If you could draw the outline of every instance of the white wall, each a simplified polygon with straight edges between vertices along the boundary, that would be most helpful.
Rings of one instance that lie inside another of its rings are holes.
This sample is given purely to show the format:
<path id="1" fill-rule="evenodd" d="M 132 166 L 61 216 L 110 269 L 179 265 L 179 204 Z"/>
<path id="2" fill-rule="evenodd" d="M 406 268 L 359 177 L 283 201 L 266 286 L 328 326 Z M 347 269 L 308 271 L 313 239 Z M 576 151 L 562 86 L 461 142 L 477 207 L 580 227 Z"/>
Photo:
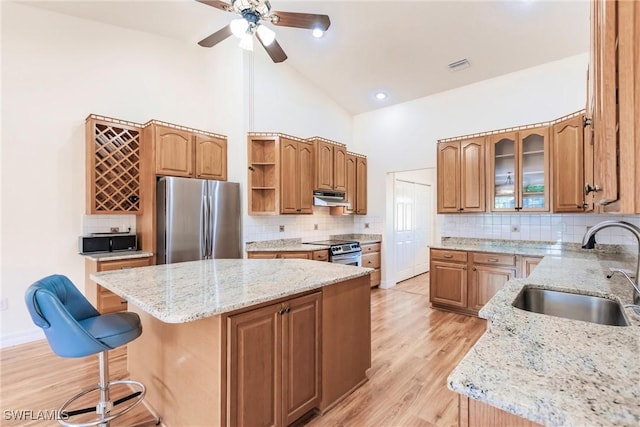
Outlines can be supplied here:
<path id="1" fill-rule="evenodd" d="M 8 298 L 9 309 L 0 313 L 1 324 L 0 347 L 16 342 L 34 329 L 23 302 L 24 290 L 34 281 L 46 275 L 60 273 L 67 275 L 80 289 L 84 288 L 84 259 L 77 254 L 77 236 L 81 234 L 85 199 L 84 118 L 93 113 L 140 122 L 157 119 L 228 135 L 228 179 L 239 183 L 246 193 L 246 134 L 251 120 L 247 103 L 253 99 L 247 92 L 247 68 L 252 55 L 246 56 L 232 41 L 209 49 L 167 38 L 63 15 L 20 4 L 2 2 L 2 206 L 2 254 L 0 296 Z M 283 64 L 255 60 L 255 75 L 272 83 L 265 91 L 256 91 L 253 112 L 257 124 L 265 130 L 288 132 L 301 136 L 319 135 L 345 141 L 351 136 L 350 117 Z M 273 99 L 278 99 L 277 109 L 273 105 Z"/>
<path id="2" fill-rule="evenodd" d="M 392 197 L 392 193 L 375 190 L 389 187 L 387 172 L 436 167 L 436 144 L 438 139 L 550 120 L 584 108 L 586 95 L 586 71 L 589 55 L 583 54 L 517 72 L 416 100 L 363 114 L 354 117 L 354 150 L 368 154 L 368 210 L 370 215 L 380 215 L 386 223 L 385 211 L 386 197 Z M 392 266 L 383 261 L 383 283 L 386 279 L 385 272 L 393 273 Z M 384 239 L 390 241 L 389 227 L 385 228 Z"/>

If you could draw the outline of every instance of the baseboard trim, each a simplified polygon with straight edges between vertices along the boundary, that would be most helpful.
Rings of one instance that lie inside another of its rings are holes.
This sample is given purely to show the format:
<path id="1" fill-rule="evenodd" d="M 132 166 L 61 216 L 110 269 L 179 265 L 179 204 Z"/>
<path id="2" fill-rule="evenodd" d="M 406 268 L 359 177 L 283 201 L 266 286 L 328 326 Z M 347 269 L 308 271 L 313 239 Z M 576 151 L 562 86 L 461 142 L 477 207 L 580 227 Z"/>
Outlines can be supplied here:
<path id="1" fill-rule="evenodd" d="M 381 281 L 381 283 L 379 286 L 380 289 L 389 289 L 395 286 L 396 286 L 397 283 L 395 281 L 385 280 L 383 281 Z"/>
<path id="2" fill-rule="evenodd" d="M 0 336 L 0 348 L 10 347 L 43 339 L 45 339 L 44 331 L 43 332 L 40 328 L 11 333 Z"/>

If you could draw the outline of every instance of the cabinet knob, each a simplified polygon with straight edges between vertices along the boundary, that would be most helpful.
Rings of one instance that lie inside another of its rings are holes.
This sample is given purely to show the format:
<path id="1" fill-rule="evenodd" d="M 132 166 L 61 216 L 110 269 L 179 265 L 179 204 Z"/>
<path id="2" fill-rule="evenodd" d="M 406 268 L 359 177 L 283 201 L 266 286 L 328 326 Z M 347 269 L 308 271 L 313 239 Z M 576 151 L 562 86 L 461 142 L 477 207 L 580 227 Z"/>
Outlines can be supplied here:
<path id="1" fill-rule="evenodd" d="M 476 267 L 474 267 L 473 266 L 472 271 L 477 271 Z"/>
<path id="2" fill-rule="evenodd" d="M 444 258 L 448 259 L 453 258 L 453 255 L 448 254 L 444 254 L 446 255 L 443 255 L 443 259 Z"/>
<path id="3" fill-rule="evenodd" d="M 301 212 L 302 209 L 296 209 L 296 212 Z"/>
<path id="4" fill-rule="evenodd" d="M 467 270 L 467 267 L 463 267 L 462 270 L 465 271 Z"/>

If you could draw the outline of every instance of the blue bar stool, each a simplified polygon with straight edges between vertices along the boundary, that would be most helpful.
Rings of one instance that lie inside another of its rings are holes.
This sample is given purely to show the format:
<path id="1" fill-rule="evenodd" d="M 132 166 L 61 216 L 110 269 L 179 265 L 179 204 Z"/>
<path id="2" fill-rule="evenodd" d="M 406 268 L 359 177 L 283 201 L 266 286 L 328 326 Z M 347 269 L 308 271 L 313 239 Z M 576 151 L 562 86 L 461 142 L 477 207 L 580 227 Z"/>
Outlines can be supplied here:
<path id="1" fill-rule="evenodd" d="M 58 420 L 60 424 L 70 427 L 109 426 L 109 422 L 126 413 L 142 402 L 146 392 L 145 386 L 140 382 L 131 380 L 109 381 L 108 358 L 108 351 L 124 345 L 140 336 L 143 331 L 139 316 L 135 313 L 125 312 L 101 315 L 80 292 L 67 277 L 60 275 L 51 275 L 36 282 L 29 287 L 25 294 L 26 305 L 35 324 L 44 330 L 49 344 L 54 353 L 61 357 L 78 358 L 98 353 L 99 359 L 99 384 L 79 393 L 67 400 L 59 409 L 63 419 Z M 94 407 L 70 411 L 66 410 L 75 400 L 97 389 L 100 393 L 99 403 Z M 109 388 L 117 384 L 127 384 L 140 390 L 115 401 L 110 401 Z M 99 417 L 91 422 L 73 423 L 69 422 L 73 416 L 95 411 Z M 111 412 L 114 407 L 131 400 L 126 407 L 114 413 Z M 156 415 L 156 425 L 160 421 Z"/>

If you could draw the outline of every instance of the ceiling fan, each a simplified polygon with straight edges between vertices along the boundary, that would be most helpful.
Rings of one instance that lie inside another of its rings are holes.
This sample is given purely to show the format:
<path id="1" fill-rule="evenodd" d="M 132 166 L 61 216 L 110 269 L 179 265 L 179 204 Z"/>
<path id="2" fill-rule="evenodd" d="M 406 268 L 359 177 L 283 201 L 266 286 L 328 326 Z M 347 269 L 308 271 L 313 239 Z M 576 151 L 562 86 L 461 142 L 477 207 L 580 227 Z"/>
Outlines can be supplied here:
<path id="1" fill-rule="evenodd" d="M 287 56 L 275 38 L 275 32 L 261 23 L 260 21 L 266 21 L 277 26 L 282 26 L 325 31 L 329 28 L 330 24 L 329 16 L 325 15 L 277 11 L 272 11 L 269 0 L 231 0 L 231 4 L 218 0 L 195 0 L 199 2 L 224 11 L 240 14 L 242 17 L 234 20 L 226 26 L 197 43 L 204 47 L 211 47 L 227 38 L 233 34 L 241 38 L 240 46 L 245 49 L 252 50 L 254 33 L 274 62 L 278 63 L 286 60 Z"/>

